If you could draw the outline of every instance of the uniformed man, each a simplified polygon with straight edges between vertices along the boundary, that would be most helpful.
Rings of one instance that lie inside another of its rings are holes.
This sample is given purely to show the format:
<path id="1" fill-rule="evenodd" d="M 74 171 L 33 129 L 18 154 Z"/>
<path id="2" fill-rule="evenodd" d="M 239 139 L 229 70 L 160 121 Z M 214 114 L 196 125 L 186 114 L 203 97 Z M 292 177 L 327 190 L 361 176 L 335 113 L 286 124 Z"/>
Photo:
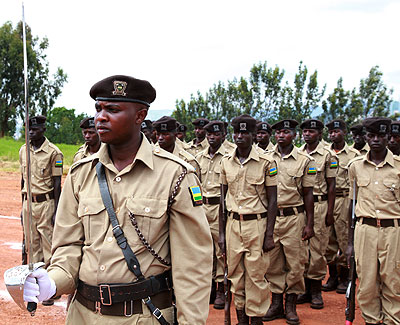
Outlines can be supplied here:
<path id="1" fill-rule="evenodd" d="M 266 122 L 260 122 L 258 123 L 257 124 L 257 133 L 256 135 L 257 147 L 263 150 L 264 151 L 268 151 L 273 150 L 273 145 L 271 141 L 270 143 L 270 138 L 272 133 L 272 129 L 270 125 Z"/>
<path id="2" fill-rule="evenodd" d="M 231 152 L 232 152 L 237 149 L 235 144 L 231 142 L 227 139 L 228 131 L 229 124 L 225 121 L 224 122 L 224 128 L 223 139 L 222 143 L 225 149 Z"/>
<path id="3" fill-rule="evenodd" d="M 209 121 L 209 120 L 205 118 L 196 118 L 192 123 L 195 127 L 195 139 L 194 139 L 188 143 L 188 147 L 186 150 L 194 156 L 196 156 L 199 152 L 204 150 L 208 148 L 208 143 L 205 137 L 206 137 L 206 130 L 205 132 L 204 127 Z"/>
<path id="4" fill-rule="evenodd" d="M 226 196 L 227 221 L 223 216 L 222 201 L 220 211 L 220 234 L 219 243 L 223 253 L 225 250 L 225 237 L 228 269 L 228 277 L 231 282 L 231 290 L 234 295 L 234 303 L 240 325 L 249 324 L 249 317 L 252 324 L 262 324 L 262 319 L 269 307 L 269 290 L 265 274 L 269 264 L 267 252 L 274 248 L 273 233 L 276 214 L 276 179 L 277 171 L 276 164 L 269 155 L 258 152 L 252 144 L 253 135 L 256 130 L 256 120 L 248 115 L 242 115 L 233 119 L 231 123 L 234 129 L 233 137 L 237 148 L 234 152 L 223 157 L 221 163 L 221 188 L 223 195 L 221 201 Z"/>
<path id="5" fill-rule="evenodd" d="M 184 142 L 185 142 L 187 127 L 185 124 L 182 124 L 177 122 L 177 129 L 176 136 L 179 141 Z"/>
<path id="6" fill-rule="evenodd" d="M 196 175 L 201 178 L 200 166 L 195 157 L 186 151 L 179 147 L 176 143 L 176 121 L 173 117 L 163 116 L 158 120 L 153 123 L 153 128 L 157 131 L 157 135 L 158 145 L 163 149 L 173 154 L 183 160 L 192 165 L 195 170 Z"/>
<path id="7" fill-rule="evenodd" d="M 27 248 L 32 250 L 32 263 L 44 262 L 46 267 L 49 265 L 51 257 L 51 248 L 54 222 L 61 191 L 61 179 L 63 171 L 63 155 L 59 148 L 49 141 L 44 135 L 46 128 L 46 117 L 41 115 L 30 117 L 29 122 L 31 172 L 32 212 L 31 234 L 32 236 L 32 246 Z M 27 211 L 27 190 L 26 171 L 27 167 L 26 154 L 26 143 L 20 148 L 19 155 L 19 160 L 21 167 L 21 188 L 23 203 L 22 210 L 22 214 L 25 236 L 28 232 Z M 45 299 L 42 305 L 53 305 L 54 299 Z"/>
<path id="8" fill-rule="evenodd" d="M 85 143 L 85 144 L 81 146 L 75 154 L 73 158 L 73 163 L 88 156 L 97 152 L 101 146 L 101 142 L 96 130 L 94 122 L 94 117 L 88 117 L 83 119 L 80 123 L 80 128 L 82 129 L 82 133 Z"/>
<path id="9" fill-rule="evenodd" d="M 349 147 L 351 147 L 359 151 L 361 155 L 365 155 L 368 152 L 369 148 L 367 143 L 366 142 L 365 137 L 365 133 L 361 124 L 357 124 L 350 127 L 350 129 L 354 143 Z"/>
<path id="10" fill-rule="evenodd" d="M 306 241 L 314 236 L 314 206 L 313 189 L 315 181 L 316 167 L 315 160 L 292 144 L 296 134 L 297 121 L 290 119 L 286 119 L 275 123 L 272 127 L 275 131 L 275 136 L 277 143 L 271 157 L 277 162 L 278 174 L 278 196 L 277 201 L 278 209 L 274 233 L 275 248 L 269 253 L 270 261 L 270 266 L 267 270 L 266 274 L 272 294 L 272 303 L 262 320 L 269 321 L 279 318 L 285 318 L 288 324 L 299 324 L 299 318 L 296 311 L 297 295 L 305 292 L 304 278 L 303 278 L 306 259 Z M 285 292 L 285 308 L 283 308 L 283 296 Z"/>
<path id="11" fill-rule="evenodd" d="M 51 264 L 47 272 L 40 269 L 30 275 L 24 287 L 24 300 L 29 301 L 43 300 L 56 294 L 68 294 L 78 289 L 67 315 L 66 324 L 173 324 L 172 293 L 170 289 L 173 283 L 179 325 L 206 324 L 212 267 L 212 240 L 207 220 L 202 207 L 202 196 L 199 182 L 191 166 L 168 152 L 152 146 L 146 141 L 139 130 L 147 114 L 148 108 L 156 96 L 154 88 L 146 81 L 122 75 L 115 75 L 99 81 L 90 90 L 91 97 L 96 100 L 95 124 L 101 139 L 105 144 L 97 153 L 76 163 L 68 174 L 60 201 L 60 216 L 56 221 Z"/>
<path id="12" fill-rule="evenodd" d="M 336 154 L 338 161 L 338 168 L 336 180 L 336 194 L 334 212 L 334 225 L 331 227 L 328 247 L 326 253 L 326 257 L 329 269 L 329 277 L 327 283 L 322 286 L 322 291 L 332 291 L 336 289 L 337 293 L 345 294 L 347 288 L 349 271 L 346 260 L 345 254 L 348 240 L 348 224 L 347 215 L 349 200 L 348 196 L 350 183 L 349 183 L 347 167 L 349 161 L 359 155 L 359 151 L 348 146 L 345 142 L 345 136 L 347 132 L 347 127 L 345 121 L 338 119 L 330 122 L 326 125 L 328 129 L 329 137 L 332 142 L 330 149 Z"/>
<path id="13" fill-rule="evenodd" d="M 314 197 L 314 230 L 315 236 L 310 239 L 308 243 L 308 260 L 304 273 L 306 292 L 298 297 L 297 304 L 308 302 L 312 303 L 310 308 L 319 309 L 323 308 L 324 304 L 321 293 L 321 289 L 322 281 L 325 277 L 327 268 L 325 253 L 328 244 L 329 236 L 328 227 L 334 223 L 333 212 L 335 197 L 335 185 L 338 162 L 333 153 L 320 142 L 320 136 L 324 128 L 324 124 L 320 121 L 315 119 L 307 119 L 300 126 L 305 144 L 301 148 L 301 150 L 311 156 L 315 161 L 317 172 L 313 193 Z"/>
<path id="14" fill-rule="evenodd" d="M 147 119 L 143 121 L 141 125 L 141 131 L 146 137 L 149 142 L 152 143 L 152 139 L 153 129 L 152 121 Z"/>
<path id="15" fill-rule="evenodd" d="M 349 242 L 348 255 L 353 249 L 353 237 L 354 239 L 354 253 L 359 284 L 357 295 L 358 304 L 366 324 L 381 324 L 391 325 L 400 324 L 400 255 L 399 251 L 400 235 L 400 158 L 394 155 L 386 148 L 391 120 L 383 117 L 372 117 L 364 120 L 363 124 L 366 129 L 366 138 L 371 150 L 365 155 L 354 159 L 350 162 L 349 171 L 351 189 L 350 197 L 353 198 L 353 191 L 356 191 L 356 202 L 355 213 L 357 220 L 353 236 L 353 229 L 349 229 Z M 352 212 L 350 204 L 348 215 L 351 223 Z"/>
<path id="16" fill-rule="evenodd" d="M 391 123 L 390 132 L 389 136 L 388 147 L 393 154 L 397 156 L 400 156 L 400 121 L 392 121 Z"/>

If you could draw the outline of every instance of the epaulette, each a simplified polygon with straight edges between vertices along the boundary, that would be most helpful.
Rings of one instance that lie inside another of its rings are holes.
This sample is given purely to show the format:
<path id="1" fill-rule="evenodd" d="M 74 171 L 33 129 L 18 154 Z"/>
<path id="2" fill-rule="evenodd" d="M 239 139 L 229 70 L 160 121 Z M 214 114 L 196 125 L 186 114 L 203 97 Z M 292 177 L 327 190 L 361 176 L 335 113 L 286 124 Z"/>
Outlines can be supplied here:
<path id="1" fill-rule="evenodd" d="M 349 168 L 351 164 L 359 160 L 365 159 L 364 158 L 364 156 L 358 156 L 354 158 L 349 161 L 346 167 L 347 168 Z"/>
<path id="2" fill-rule="evenodd" d="M 50 147 L 57 151 L 57 153 L 62 154 L 62 151 L 55 145 L 51 142 L 49 140 L 49 145 L 48 143 L 49 147 Z"/>
<path id="3" fill-rule="evenodd" d="M 298 154 L 306 157 L 312 161 L 316 161 L 315 160 L 312 156 L 305 152 L 300 150 L 298 150 Z"/>
<path id="4" fill-rule="evenodd" d="M 271 153 L 266 152 L 262 152 L 262 154 L 260 151 L 259 156 L 260 158 L 270 161 L 274 161 L 274 159 L 271 154 Z"/>
<path id="5" fill-rule="evenodd" d="M 79 166 L 89 162 L 94 162 L 94 160 L 98 160 L 99 158 L 97 153 L 90 155 L 87 157 L 81 159 L 77 161 L 71 165 L 70 170 L 71 171 L 78 167 Z M 97 164 L 97 161 L 96 162 Z"/>
<path id="6" fill-rule="evenodd" d="M 195 171 L 194 167 L 180 158 L 167 151 L 162 149 L 158 147 L 153 147 L 153 152 L 156 156 L 172 160 L 186 168 L 187 170 L 191 172 L 195 172 Z"/>
<path id="7" fill-rule="evenodd" d="M 189 161 L 193 161 L 197 159 L 191 154 L 182 149 L 179 152 L 179 154 Z"/>
<path id="8" fill-rule="evenodd" d="M 396 155 L 393 154 L 394 160 L 399 161 L 400 163 L 400 156 Z"/>

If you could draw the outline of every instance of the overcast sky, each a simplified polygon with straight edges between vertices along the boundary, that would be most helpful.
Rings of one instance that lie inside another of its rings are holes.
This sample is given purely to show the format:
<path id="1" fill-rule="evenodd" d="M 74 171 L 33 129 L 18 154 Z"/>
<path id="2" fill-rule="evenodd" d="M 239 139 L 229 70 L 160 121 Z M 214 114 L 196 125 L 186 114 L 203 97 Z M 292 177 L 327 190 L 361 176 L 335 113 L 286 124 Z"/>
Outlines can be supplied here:
<path id="1" fill-rule="evenodd" d="M 200 90 L 203 94 L 215 83 L 243 76 L 247 77 L 252 64 L 266 61 L 269 67 L 278 67 L 285 70 L 287 79 L 292 82 L 301 59 L 311 72 L 317 70 L 320 84 L 326 83 L 328 94 L 335 87 L 339 77 L 343 77 L 344 87 L 349 90 L 358 86 L 361 78 L 366 78 L 371 67 L 379 64 L 385 84 L 394 90 L 393 99 L 400 100 L 399 20 L 400 16 L 400 1 L 380 0 L 282 0 L 278 1 L 262 0 L 258 1 L 212 0 L 193 1 L 157 0 L 138 1 L 132 0 L 107 1 L 71 0 L 67 1 L 45 0 L 25 0 L 25 18 L 34 35 L 41 37 L 47 36 L 49 40 L 48 57 L 52 71 L 61 66 L 68 75 L 68 81 L 55 105 L 94 115 L 94 102 L 89 96 L 89 89 L 96 81 L 115 74 L 125 74 L 150 81 L 157 91 L 157 98 L 150 109 L 174 109 L 176 99 L 189 99 L 191 94 Z M 21 1 L 0 0 L 0 25 L 10 20 L 15 26 L 22 16 Z"/>

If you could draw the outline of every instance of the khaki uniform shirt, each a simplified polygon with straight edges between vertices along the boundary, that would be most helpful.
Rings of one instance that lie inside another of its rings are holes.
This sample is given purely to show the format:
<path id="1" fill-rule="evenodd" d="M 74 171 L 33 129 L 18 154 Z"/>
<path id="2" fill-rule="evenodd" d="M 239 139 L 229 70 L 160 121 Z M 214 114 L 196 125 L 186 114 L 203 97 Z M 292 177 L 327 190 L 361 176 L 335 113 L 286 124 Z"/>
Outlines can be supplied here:
<path id="1" fill-rule="evenodd" d="M 176 139 L 175 144 L 179 146 L 177 147 L 179 147 L 185 150 L 188 148 L 189 148 L 189 146 L 186 142 L 182 141 L 178 138 L 176 136 Z"/>
<path id="2" fill-rule="evenodd" d="M 73 158 L 73 163 L 77 162 L 79 160 L 87 157 L 90 156 L 89 149 L 88 150 L 88 145 L 86 143 L 81 146 L 80 146 L 78 150 L 75 154 Z"/>
<path id="3" fill-rule="evenodd" d="M 263 153 L 274 150 L 274 146 L 271 141 L 270 143 L 269 141 L 269 143 L 266 148 L 265 150 L 258 145 L 260 144 L 255 144 L 255 146 L 258 151 Z"/>
<path id="4" fill-rule="evenodd" d="M 315 161 L 317 171 L 313 193 L 315 195 L 323 195 L 328 193 L 328 186 L 325 178 L 335 178 L 337 173 L 338 167 L 338 161 L 334 153 L 332 152 L 320 142 L 314 151 L 308 153 L 306 150 L 306 145 L 304 145 L 299 149 L 303 152 L 311 156 Z"/>
<path id="5" fill-rule="evenodd" d="M 235 150 L 236 150 L 237 145 L 231 142 L 226 139 L 225 140 L 223 143 L 223 145 L 227 151 L 232 152 Z"/>
<path id="6" fill-rule="evenodd" d="M 194 156 L 195 156 L 201 151 L 208 149 L 209 145 L 207 140 L 206 137 L 203 141 L 198 144 L 194 144 L 195 139 L 194 139 L 188 143 L 188 147 L 185 150 Z"/>
<path id="7" fill-rule="evenodd" d="M 277 186 L 277 171 L 275 161 L 267 154 L 260 153 L 252 146 L 249 156 L 242 164 L 239 160 L 235 150 L 232 154 L 224 156 L 221 161 L 221 168 L 220 183 L 228 186 L 228 191 L 226 195 L 226 204 L 228 212 L 235 212 L 239 214 L 248 214 L 263 213 L 267 211 L 268 204 L 266 194 L 266 186 Z"/>
<path id="8" fill-rule="evenodd" d="M 330 148 L 332 152 L 336 153 L 336 155 L 338 159 L 338 168 L 336 180 L 336 190 L 338 190 L 349 189 L 350 185 L 349 183 L 347 166 L 350 160 L 351 160 L 357 156 L 361 155 L 360 154 L 357 150 L 350 147 L 345 143 L 344 148 L 341 150 L 337 152 L 333 149 L 333 145 L 330 145 L 329 149 Z"/>
<path id="9" fill-rule="evenodd" d="M 353 188 L 354 180 L 356 180 L 356 206 L 355 213 L 357 217 L 363 217 L 383 219 L 400 219 L 400 157 L 393 155 L 390 150 L 387 150 L 387 154 L 384 161 L 377 165 L 369 160 L 369 154 L 355 158 L 349 163 L 350 191 L 349 197 L 353 199 Z"/>
<path id="10" fill-rule="evenodd" d="M 273 159 L 276 161 L 278 170 L 278 195 L 277 200 L 278 208 L 282 208 L 299 206 L 304 204 L 302 193 L 302 187 L 314 187 L 316 171 L 316 165 L 314 160 L 307 154 L 301 151 L 294 145 L 290 154 L 282 158 L 278 150 L 278 146 L 276 145 L 272 154 Z"/>
<path id="11" fill-rule="evenodd" d="M 41 147 L 36 150 L 34 150 L 32 145 L 30 145 L 31 175 L 32 194 L 36 195 L 48 193 L 54 190 L 52 177 L 57 176 L 62 176 L 63 170 L 63 155 L 59 148 L 50 142 L 46 138 Z M 26 166 L 27 168 L 26 157 L 26 143 L 20 148 L 19 155 L 19 160 L 21 167 L 21 173 L 24 180 L 24 186 L 21 193 L 27 193 Z"/>
<path id="12" fill-rule="evenodd" d="M 186 151 L 175 144 L 174 150 L 173 150 L 172 154 L 173 154 L 186 162 L 192 166 L 195 170 L 196 175 L 200 178 L 201 177 L 201 173 L 200 166 L 198 162 L 195 157 Z"/>
<path id="13" fill-rule="evenodd" d="M 200 185 L 192 167 L 168 152 L 152 146 L 146 139 L 142 141 L 133 163 L 118 172 L 108 153 L 108 145 L 104 145 L 98 152 L 72 166 L 65 182 L 61 196 L 55 226 L 52 249 L 53 253 L 52 262 L 48 269 L 50 277 L 55 281 L 57 288 L 57 295 L 71 293 L 75 290 L 78 279 L 90 285 L 97 285 L 101 283 L 129 283 L 136 280 L 135 274 L 128 270 L 124 256 L 113 235 L 110 221 L 101 198 L 95 166 L 99 160 L 103 164 L 116 215 L 130 246 L 138 259 L 144 277 L 159 274 L 171 268 L 162 264 L 152 256 L 140 240 L 129 218 L 129 213 L 135 214 L 141 232 L 152 247 L 159 255 L 172 262 L 172 274 L 178 312 L 178 320 L 180 324 L 205 324 L 209 310 L 209 300 L 212 266 L 213 247 L 209 226 L 202 205 L 194 206 L 193 199 L 188 187 Z M 185 166 L 189 172 L 183 179 L 169 215 L 167 215 L 168 200 Z"/>
<path id="14" fill-rule="evenodd" d="M 357 150 L 354 146 L 354 142 L 350 147 L 351 148 L 358 151 L 361 155 L 365 155 L 370 149 L 369 145 L 367 144 L 369 143 L 365 143 L 365 144 L 361 150 Z"/>

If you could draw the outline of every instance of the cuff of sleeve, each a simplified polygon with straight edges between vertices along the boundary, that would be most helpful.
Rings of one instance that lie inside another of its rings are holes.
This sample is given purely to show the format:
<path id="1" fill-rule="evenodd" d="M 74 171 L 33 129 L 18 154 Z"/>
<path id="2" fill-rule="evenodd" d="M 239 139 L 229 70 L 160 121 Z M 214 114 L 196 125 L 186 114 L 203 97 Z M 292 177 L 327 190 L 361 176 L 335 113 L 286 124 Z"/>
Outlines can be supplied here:
<path id="1" fill-rule="evenodd" d="M 48 270 L 49 277 L 54 281 L 56 290 L 54 294 L 58 296 L 64 294 L 68 294 L 73 293 L 76 288 L 76 284 L 73 278 L 71 277 L 63 271 L 58 269 L 50 269 L 52 270 Z"/>

